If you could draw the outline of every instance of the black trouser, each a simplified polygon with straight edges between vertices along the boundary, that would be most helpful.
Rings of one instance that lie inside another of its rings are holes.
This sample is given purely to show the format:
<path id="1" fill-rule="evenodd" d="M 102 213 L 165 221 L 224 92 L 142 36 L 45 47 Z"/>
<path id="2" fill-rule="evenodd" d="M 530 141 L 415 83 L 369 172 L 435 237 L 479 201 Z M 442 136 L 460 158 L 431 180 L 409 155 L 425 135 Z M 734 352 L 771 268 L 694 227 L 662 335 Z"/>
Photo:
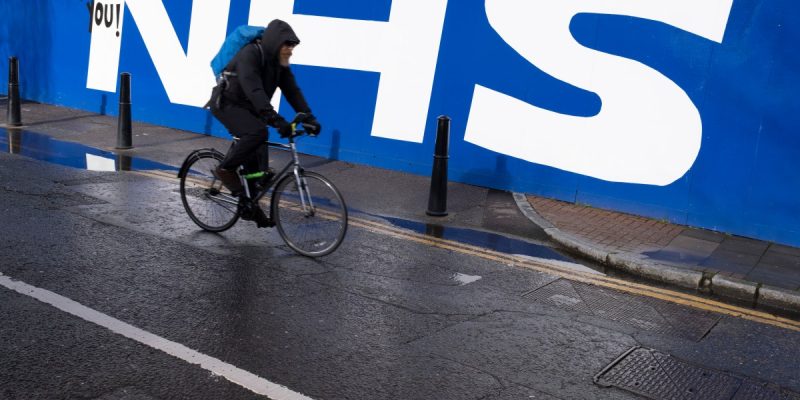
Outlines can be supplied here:
<path id="1" fill-rule="evenodd" d="M 232 135 L 240 138 L 229 151 L 220 165 L 221 168 L 231 171 L 242 165 L 249 171 L 266 171 L 268 167 L 268 158 L 266 142 L 268 137 L 268 132 L 264 123 L 260 118 L 247 109 L 229 104 L 224 104 L 221 108 L 211 107 L 212 114 L 221 122 Z"/>

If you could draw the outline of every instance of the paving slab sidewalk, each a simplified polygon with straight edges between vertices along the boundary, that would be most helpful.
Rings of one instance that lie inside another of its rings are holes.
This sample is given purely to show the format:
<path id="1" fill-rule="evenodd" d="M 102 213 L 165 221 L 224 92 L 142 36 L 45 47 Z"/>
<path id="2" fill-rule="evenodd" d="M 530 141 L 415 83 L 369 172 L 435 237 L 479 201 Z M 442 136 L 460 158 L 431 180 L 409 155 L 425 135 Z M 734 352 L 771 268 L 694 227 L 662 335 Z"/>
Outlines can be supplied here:
<path id="1" fill-rule="evenodd" d="M 523 213 L 532 221 L 544 229 L 549 237 L 574 253 L 635 275 L 685 288 L 709 291 L 719 296 L 747 301 L 756 304 L 800 313 L 800 249 L 784 245 L 673 224 L 662 221 L 529 195 L 515 193 L 514 197 Z"/>

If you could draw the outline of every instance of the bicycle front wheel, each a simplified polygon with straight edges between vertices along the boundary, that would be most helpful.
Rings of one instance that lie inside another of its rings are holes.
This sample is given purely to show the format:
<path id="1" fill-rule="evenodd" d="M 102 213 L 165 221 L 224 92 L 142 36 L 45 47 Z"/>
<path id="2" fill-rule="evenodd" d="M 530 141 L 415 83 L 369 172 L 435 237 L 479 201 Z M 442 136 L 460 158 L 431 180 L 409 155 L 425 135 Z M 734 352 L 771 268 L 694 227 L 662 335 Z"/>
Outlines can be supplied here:
<path id="1" fill-rule="evenodd" d="M 312 172 L 305 171 L 300 173 L 299 178 L 293 174 L 286 176 L 277 184 L 272 197 L 272 215 L 279 233 L 289 247 L 301 254 L 310 257 L 320 257 L 331 253 L 340 245 L 344 238 L 347 228 L 347 210 L 343 197 L 333 184 L 324 177 Z"/>
<path id="2" fill-rule="evenodd" d="M 231 194 L 213 174 L 224 157 L 217 152 L 204 151 L 198 153 L 190 160 L 186 171 L 180 178 L 180 195 L 186 212 L 193 221 L 204 230 L 212 232 L 222 232 L 233 226 L 238 221 L 237 203 L 238 199 Z"/>

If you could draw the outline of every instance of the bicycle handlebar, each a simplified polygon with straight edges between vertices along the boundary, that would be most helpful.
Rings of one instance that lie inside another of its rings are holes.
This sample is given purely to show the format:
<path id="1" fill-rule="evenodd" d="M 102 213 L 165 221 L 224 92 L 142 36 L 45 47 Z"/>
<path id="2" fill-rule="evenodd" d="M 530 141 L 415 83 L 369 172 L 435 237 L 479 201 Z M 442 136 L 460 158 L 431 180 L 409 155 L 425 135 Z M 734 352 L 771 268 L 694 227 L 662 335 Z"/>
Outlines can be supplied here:
<path id="1" fill-rule="evenodd" d="M 304 113 L 300 112 L 302 113 L 297 113 L 291 123 L 293 133 L 292 136 L 293 137 L 299 136 L 303 134 L 307 134 L 311 136 L 316 136 L 318 133 L 313 132 L 315 126 L 305 123 L 309 116 L 309 114 Z M 300 126 L 304 129 L 296 129 Z"/>

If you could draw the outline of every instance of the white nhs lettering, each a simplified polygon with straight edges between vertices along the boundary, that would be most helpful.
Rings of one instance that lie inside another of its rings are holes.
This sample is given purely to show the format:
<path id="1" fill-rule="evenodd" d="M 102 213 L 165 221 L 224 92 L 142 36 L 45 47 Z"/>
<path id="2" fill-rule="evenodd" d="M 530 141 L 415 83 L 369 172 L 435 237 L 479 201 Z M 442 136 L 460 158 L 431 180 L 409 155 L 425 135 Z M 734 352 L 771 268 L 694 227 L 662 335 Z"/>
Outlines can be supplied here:
<path id="1" fill-rule="evenodd" d="M 107 3 L 123 4 L 133 17 L 168 96 L 172 103 L 202 107 L 208 99 L 211 89 L 216 82 L 210 67 L 210 61 L 224 41 L 230 4 L 230 0 L 193 0 L 191 21 L 187 53 L 184 52 L 179 40 L 162 2 L 153 0 L 112 0 Z M 116 36 L 116 31 L 95 26 L 92 32 L 87 88 L 116 92 L 116 87 L 122 35 Z"/>
<path id="2" fill-rule="evenodd" d="M 548 2 L 532 2 L 528 0 L 486 0 L 486 9 L 490 23 L 506 42 L 533 64 L 554 77 L 599 95 L 603 107 L 596 116 L 588 118 L 566 115 L 542 109 L 476 84 L 465 140 L 494 151 L 528 161 L 608 181 L 665 186 L 682 177 L 692 166 L 700 149 L 702 132 L 700 113 L 684 91 L 667 77 L 639 62 L 589 49 L 576 43 L 569 30 L 569 23 L 576 14 L 585 13 L 624 15 L 659 21 L 717 42 L 722 42 L 733 0 L 652 0 L 563 0 Z"/>
<path id="3" fill-rule="evenodd" d="M 381 73 L 372 132 L 372 136 L 422 143 L 437 62 L 447 0 L 393 0 L 388 22 L 362 21 L 293 14 L 294 0 L 252 0 L 250 9 L 249 24 L 262 26 L 276 18 L 288 21 L 304 42 L 296 51 L 292 61 L 298 64 L 377 72 Z M 207 101 L 214 79 L 209 64 L 225 37 L 230 1 L 212 0 L 193 0 L 188 53 L 184 54 L 174 29 L 161 2 L 150 0 L 126 0 L 125 4 L 134 18 L 171 102 L 200 107 Z M 113 32 L 93 31 L 87 87 L 115 92 L 121 40 Z M 341 43 L 347 43 L 347 48 L 343 49 Z"/>
<path id="4" fill-rule="evenodd" d="M 569 22 L 579 13 L 624 15 L 659 21 L 716 42 L 722 42 L 733 0 L 564 0 L 544 2 L 525 0 L 484 0 L 489 23 L 508 44 L 538 68 L 563 81 L 598 94 L 603 104 L 599 113 L 591 118 L 577 117 L 545 110 L 476 84 L 464 140 L 493 151 L 532 162 L 609 181 L 666 186 L 683 176 L 692 166 L 701 146 L 702 124 L 698 110 L 683 89 L 662 74 L 638 62 L 583 47 L 569 33 Z M 293 14 L 294 0 L 251 0 L 249 24 L 262 25 L 277 17 L 291 23 L 303 40 L 293 59 L 296 64 L 376 72 L 381 74 L 372 129 L 372 136 L 419 143 L 423 140 L 448 0 L 392 0 L 389 21 L 366 21 Z M 231 0 L 193 0 L 188 47 L 185 54 L 162 2 L 151 0 L 109 0 L 102 3 L 121 6 L 132 14 L 171 103 L 202 107 L 215 81 L 208 63 L 224 40 Z M 116 92 L 122 24 L 113 28 L 93 27 L 87 88 Z"/>

